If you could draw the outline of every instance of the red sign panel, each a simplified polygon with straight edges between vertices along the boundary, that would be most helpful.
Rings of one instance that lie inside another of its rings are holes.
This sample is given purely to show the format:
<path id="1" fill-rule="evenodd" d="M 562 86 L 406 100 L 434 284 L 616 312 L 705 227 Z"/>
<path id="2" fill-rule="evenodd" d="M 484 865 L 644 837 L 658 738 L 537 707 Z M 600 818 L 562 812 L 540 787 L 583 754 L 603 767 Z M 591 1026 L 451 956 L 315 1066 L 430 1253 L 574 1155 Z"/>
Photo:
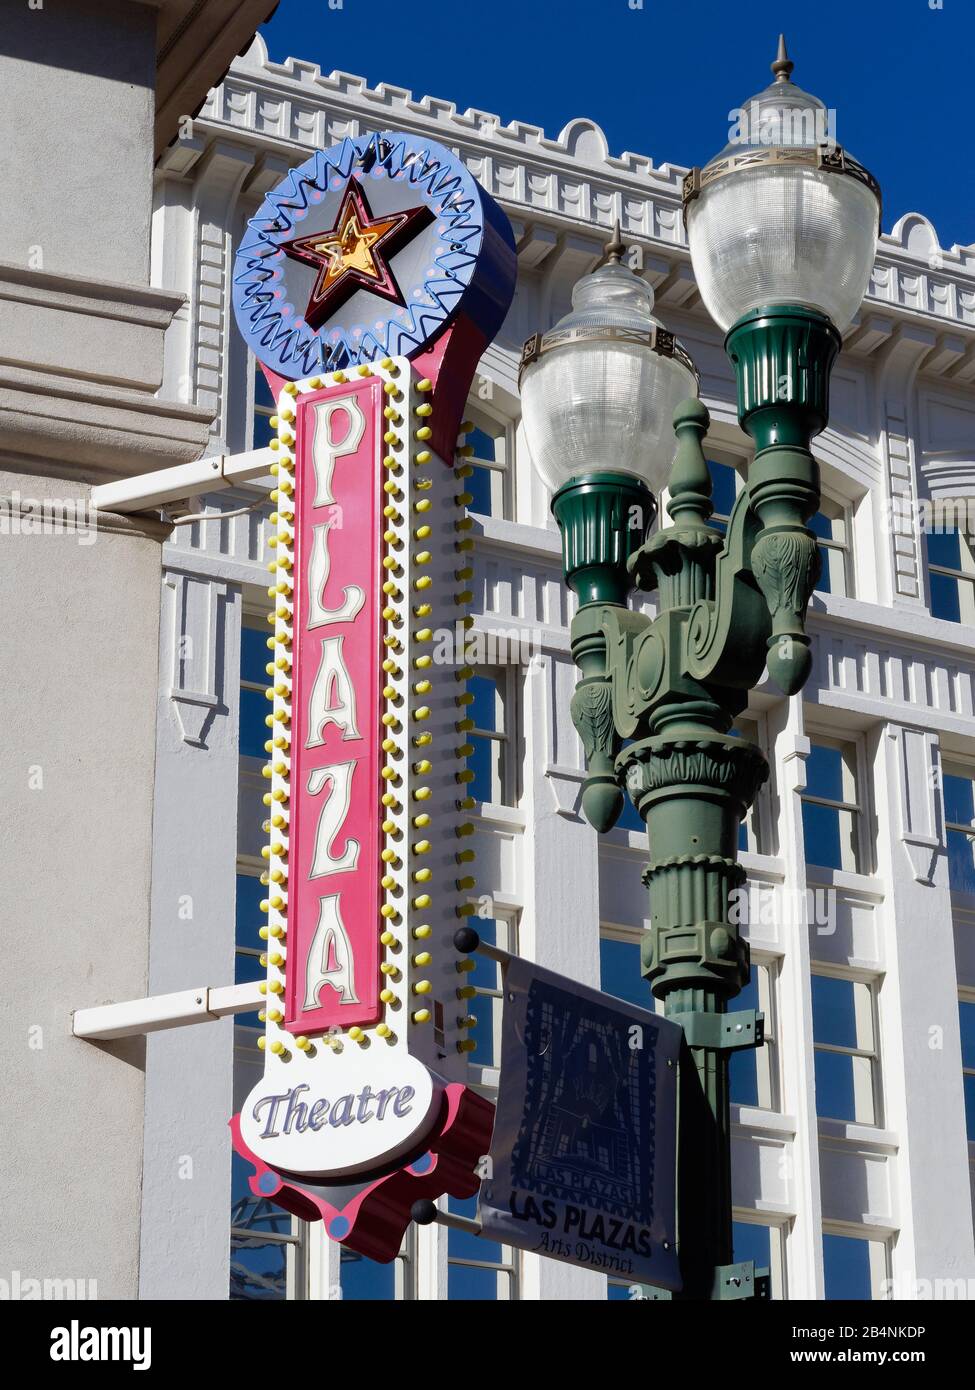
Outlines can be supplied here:
<path id="1" fill-rule="evenodd" d="M 382 383 L 374 378 L 303 395 L 296 403 L 295 551 L 291 765 L 291 801 L 287 921 L 286 1028 L 301 1035 L 374 1024 L 380 1019 L 380 769 L 382 496 L 380 474 Z"/>

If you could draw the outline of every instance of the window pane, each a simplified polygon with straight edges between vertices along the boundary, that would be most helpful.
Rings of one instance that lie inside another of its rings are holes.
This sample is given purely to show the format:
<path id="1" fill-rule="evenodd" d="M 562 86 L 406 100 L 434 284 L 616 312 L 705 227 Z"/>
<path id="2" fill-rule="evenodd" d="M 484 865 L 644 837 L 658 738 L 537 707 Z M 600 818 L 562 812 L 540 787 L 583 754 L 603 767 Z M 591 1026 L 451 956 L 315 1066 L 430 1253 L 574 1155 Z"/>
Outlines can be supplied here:
<path id="1" fill-rule="evenodd" d="M 975 839 L 957 831 L 948 830 L 947 841 L 950 888 L 956 891 L 975 893 Z"/>
<path id="2" fill-rule="evenodd" d="M 268 409 L 276 409 L 277 404 L 261 368 L 255 364 L 255 405 L 264 407 Z"/>
<path id="3" fill-rule="evenodd" d="M 493 1301 L 497 1299 L 498 1275 L 494 1270 L 473 1268 L 450 1263 L 448 1267 L 448 1295 L 450 1299 L 474 1301 Z"/>
<path id="4" fill-rule="evenodd" d="M 624 799 L 623 808 L 617 824 L 622 829 L 640 832 L 645 832 L 645 824 L 639 812 L 627 793 L 624 790 Z"/>
<path id="5" fill-rule="evenodd" d="M 477 800 L 484 802 L 503 803 L 504 799 L 503 784 L 503 769 L 504 745 L 501 741 L 472 735 L 471 742 L 474 750 L 467 760 L 467 768 L 475 774 L 468 787 L 468 793 Z"/>
<path id="6" fill-rule="evenodd" d="M 857 1120 L 854 1087 L 853 1058 L 846 1054 L 826 1052 L 816 1049 L 815 1055 L 816 1107 L 818 1115 L 828 1118 L 852 1122 Z"/>
<path id="7" fill-rule="evenodd" d="M 630 1290 L 634 1285 L 624 1284 L 618 1284 L 608 1280 L 607 1293 L 607 1301 L 631 1301 L 631 1296 Z"/>
<path id="8" fill-rule="evenodd" d="M 236 878 L 236 928 L 235 943 L 240 946 L 259 948 L 261 944 L 258 932 L 265 919 L 260 909 L 260 903 L 264 897 L 266 890 L 257 877 L 239 874 Z"/>
<path id="9" fill-rule="evenodd" d="M 266 967 L 261 966 L 259 957 L 238 951 L 235 955 L 235 984 L 250 983 L 262 980 L 266 977 Z M 235 1016 L 236 1020 L 242 1023 L 244 1021 L 242 1016 Z M 256 1014 L 254 1017 L 252 1026 L 257 1026 Z"/>
<path id="10" fill-rule="evenodd" d="M 243 756 L 265 758 L 266 754 L 264 745 L 270 735 L 265 719 L 271 707 L 263 692 L 241 687 L 240 695 L 239 753 Z"/>
<path id="11" fill-rule="evenodd" d="M 470 1060 L 481 1066 L 500 1066 L 501 1000 L 491 995 L 479 995 L 466 1001 L 467 1011 L 478 1020 L 476 1026 L 468 1031 L 467 1037 L 476 1043 L 475 1051 L 470 1054 Z M 478 952 L 469 957 L 475 968 L 467 975 L 466 983 L 479 989 L 500 990 L 500 966 Z M 477 917 L 469 918 L 469 923 L 488 944 L 498 943 L 497 925 L 493 920 Z"/>
<path id="12" fill-rule="evenodd" d="M 283 1244 L 266 1242 L 268 1233 L 287 1237 L 292 1231 L 292 1216 L 267 1199 L 253 1195 L 248 1188 L 252 1167 L 237 1154 L 232 1153 L 232 1191 L 231 1226 L 238 1230 L 249 1231 L 250 1235 L 233 1235 L 231 1239 L 230 1299 L 265 1300 L 286 1298 L 286 1250 Z"/>
<path id="13" fill-rule="evenodd" d="M 945 773 L 943 777 L 943 785 L 946 820 L 958 824 L 975 826 L 975 782 L 969 777 Z"/>
<path id="14" fill-rule="evenodd" d="M 959 1006 L 962 1060 L 964 1067 L 975 1069 L 975 1003 L 961 1001 Z"/>
<path id="15" fill-rule="evenodd" d="M 815 587 L 817 592 L 845 595 L 847 591 L 845 559 L 844 552 L 838 549 L 819 546 L 819 552 L 821 559 L 821 575 Z"/>
<path id="16" fill-rule="evenodd" d="M 253 447 L 256 449 L 268 447 L 273 439 L 277 438 L 277 431 L 270 426 L 270 417 L 255 411 L 253 418 Z"/>
<path id="17" fill-rule="evenodd" d="M 813 974 L 811 979 L 812 993 L 814 1041 L 848 1047 L 858 1047 L 855 1006 L 854 981 Z"/>
<path id="18" fill-rule="evenodd" d="M 473 720 L 476 728 L 484 731 L 504 732 L 504 714 L 502 698 L 497 681 L 492 677 L 476 675 L 467 682 L 467 689 L 474 697 L 473 703 L 469 706 L 468 714 Z"/>
<path id="19" fill-rule="evenodd" d="M 233 1235 L 231 1239 L 230 1266 L 230 1300 L 285 1300 L 287 1293 L 286 1247 L 280 1243 L 262 1244 L 259 1237 L 246 1238 Z"/>
<path id="20" fill-rule="evenodd" d="M 654 1012 L 654 1000 L 648 984 L 641 975 L 639 944 L 603 937 L 600 941 L 600 957 L 601 989 L 605 992 L 627 1001 L 650 1012 Z"/>
<path id="21" fill-rule="evenodd" d="M 975 1074 L 966 1073 L 963 1078 L 964 1082 L 965 1105 L 967 1124 L 967 1137 L 969 1141 L 975 1142 Z"/>
<path id="22" fill-rule="evenodd" d="M 470 510 L 485 515 L 495 515 L 495 511 L 492 505 L 492 482 L 495 476 L 493 470 L 477 467 L 475 464 L 471 477 L 467 479 L 467 489 L 472 495 L 473 500 L 470 504 Z"/>
<path id="23" fill-rule="evenodd" d="M 464 1259 L 498 1264 L 503 1262 L 503 1251 L 500 1243 L 482 1238 L 464 1231 L 448 1228 L 448 1259 Z M 477 1196 L 467 1199 L 448 1198 L 448 1209 L 452 1214 L 472 1220 L 476 1219 Z"/>
<path id="24" fill-rule="evenodd" d="M 491 436 L 483 429 L 475 426 L 475 429 L 467 434 L 465 442 L 474 449 L 474 458 L 497 461 L 497 439 Z"/>
<path id="25" fill-rule="evenodd" d="M 729 1062 L 730 1099 L 733 1103 L 755 1106 L 759 1105 L 757 1063 L 757 1049 L 752 1048 L 732 1053 Z M 758 967 L 753 965 L 749 982 L 729 1004 L 729 1010 L 734 1011 L 759 1008 Z"/>
<path id="26" fill-rule="evenodd" d="M 956 623 L 961 622 L 961 609 L 959 593 L 959 581 L 946 575 L 930 573 L 931 613 L 933 617 Z"/>
<path id="27" fill-rule="evenodd" d="M 869 1243 L 866 1239 L 824 1234 L 823 1243 L 825 1282 L 825 1296 L 827 1300 L 870 1300 L 872 1296 Z"/>
<path id="28" fill-rule="evenodd" d="M 243 626 L 241 630 L 241 656 L 240 671 L 241 679 L 258 683 L 263 687 L 268 681 L 265 668 L 270 657 L 270 652 L 267 646 L 267 637 L 271 630 L 269 625 L 265 624 L 261 627 Z"/>
<path id="29" fill-rule="evenodd" d="M 733 1225 L 733 1246 L 735 1262 L 750 1260 L 754 1262 L 756 1269 L 769 1269 L 771 1261 L 771 1232 L 769 1227 L 759 1224 L 735 1221 Z"/>
<path id="30" fill-rule="evenodd" d="M 962 562 L 960 538 L 957 529 L 939 532 L 927 532 L 926 537 L 928 563 L 954 569 L 963 569 Z"/>
<path id="31" fill-rule="evenodd" d="M 395 1297 L 395 1261 L 380 1264 L 343 1247 L 340 1258 L 340 1281 L 343 1300 L 384 1300 L 393 1301 Z"/>
<path id="32" fill-rule="evenodd" d="M 738 475 L 735 469 L 730 466 L 712 461 L 707 461 L 712 481 L 712 501 L 715 513 L 724 517 L 729 517 L 736 501 Z"/>
<path id="33" fill-rule="evenodd" d="M 838 801 L 851 801 L 855 798 L 848 794 L 851 790 L 849 777 L 845 775 L 844 760 L 841 750 L 813 742 L 805 764 L 807 784 L 806 794 Z"/>
<path id="34" fill-rule="evenodd" d="M 836 808 L 802 801 L 802 813 L 806 859 L 808 863 L 824 867 L 840 869 L 851 869 L 855 867 L 855 859 L 852 853 L 853 843 L 853 817 L 851 813 Z"/>

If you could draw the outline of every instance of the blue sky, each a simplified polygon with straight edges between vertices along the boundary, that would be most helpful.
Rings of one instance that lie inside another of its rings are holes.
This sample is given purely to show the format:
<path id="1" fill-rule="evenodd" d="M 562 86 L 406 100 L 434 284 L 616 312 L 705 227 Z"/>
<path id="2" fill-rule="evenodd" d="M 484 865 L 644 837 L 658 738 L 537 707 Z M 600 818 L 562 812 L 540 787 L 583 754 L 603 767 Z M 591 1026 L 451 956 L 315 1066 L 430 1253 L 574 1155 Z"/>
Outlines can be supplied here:
<path id="1" fill-rule="evenodd" d="M 884 230 L 906 211 L 919 210 L 932 220 L 945 247 L 975 243 L 975 161 L 972 156 L 971 57 L 975 47 L 975 4 L 970 0 L 917 0 L 820 0 L 799 6 L 760 0 L 732 5 L 711 0 L 641 0 L 591 0 L 484 0 L 483 4 L 441 0 L 342 0 L 342 9 L 330 9 L 327 0 L 282 0 L 276 15 L 262 30 L 272 58 L 298 57 L 318 63 L 326 73 L 338 69 L 429 95 L 540 126 L 555 137 L 572 117 L 587 116 L 604 128 L 612 154 L 627 150 L 648 155 L 657 163 L 702 164 L 727 141 L 728 112 L 766 85 L 779 29 L 784 26 L 795 68 L 794 80 L 837 111 L 837 138 L 875 173 L 885 193 Z"/>

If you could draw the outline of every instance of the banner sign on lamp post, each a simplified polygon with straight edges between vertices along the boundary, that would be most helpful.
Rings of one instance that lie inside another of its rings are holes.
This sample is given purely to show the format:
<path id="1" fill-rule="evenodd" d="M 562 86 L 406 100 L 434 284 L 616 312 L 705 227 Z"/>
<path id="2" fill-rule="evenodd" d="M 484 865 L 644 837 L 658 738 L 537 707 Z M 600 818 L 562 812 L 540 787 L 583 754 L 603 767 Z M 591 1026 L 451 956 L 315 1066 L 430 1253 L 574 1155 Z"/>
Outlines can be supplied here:
<path id="1" fill-rule="evenodd" d="M 459 919 L 471 913 L 469 755 L 465 656 L 442 665 L 431 658 L 435 632 L 467 627 L 471 552 L 461 418 L 475 367 L 511 302 L 516 264 L 510 229 L 501 211 L 449 150 L 404 134 L 383 131 L 316 153 L 270 194 L 249 224 L 236 257 L 233 292 L 238 325 L 277 395 L 271 559 L 273 627 L 269 641 L 266 894 L 255 930 L 265 945 L 264 1074 L 231 1122 L 235 1149 L 254 1166 L 250 1189 L 306 1219 L 323 1219 L 329 1236 L 376 1260 L 394 1259 L 416 1199 L 474 1195 L 493 1126 L 493 1107 L 466 1084 L 470 1039 L 464 959 L 453 944 Z"/>

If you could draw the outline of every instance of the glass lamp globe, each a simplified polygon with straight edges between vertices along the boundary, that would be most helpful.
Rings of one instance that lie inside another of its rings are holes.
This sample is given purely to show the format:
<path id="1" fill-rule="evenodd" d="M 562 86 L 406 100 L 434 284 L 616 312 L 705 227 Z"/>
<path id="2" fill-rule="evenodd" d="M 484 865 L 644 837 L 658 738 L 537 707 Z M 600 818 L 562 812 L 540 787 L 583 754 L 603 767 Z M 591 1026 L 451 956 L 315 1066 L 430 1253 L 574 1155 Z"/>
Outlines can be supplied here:
<path id="1" fill-rule="evenodd" d="M 701 170 L 692 170 L 685 181 L 684 204 L 690 252 L 699 290 L 711 316 L 725 332 L 748 312 L 773 305 L 793 304 L 821 311 L 841 333 L 851 322 L 867 288 L 875 256 L 881 206 L 880 189 L 872 175 L 835 142 L 824 104 L 791 82 L 792 65 L 780 35 L 774 82 L 744 105 L 730 143 Z"/>
<path id="2" fill-rule="evenodd" d="M 658 493 L 665 485 L 676 447 L 671 420 L 679 401 L 698 394 L 697 374 L 689 356 L 653 315 L 653 289 L 622 263 L 623 246 L 617 232 L 603 265 L 574 285 L 571 311 L 549 333 L 529 339 L 524 351 L 520 379 L 522 415 L 529 452 L 537 471 L 553 493 L 584 475 L 602 471 L 629 476 Z"/>

